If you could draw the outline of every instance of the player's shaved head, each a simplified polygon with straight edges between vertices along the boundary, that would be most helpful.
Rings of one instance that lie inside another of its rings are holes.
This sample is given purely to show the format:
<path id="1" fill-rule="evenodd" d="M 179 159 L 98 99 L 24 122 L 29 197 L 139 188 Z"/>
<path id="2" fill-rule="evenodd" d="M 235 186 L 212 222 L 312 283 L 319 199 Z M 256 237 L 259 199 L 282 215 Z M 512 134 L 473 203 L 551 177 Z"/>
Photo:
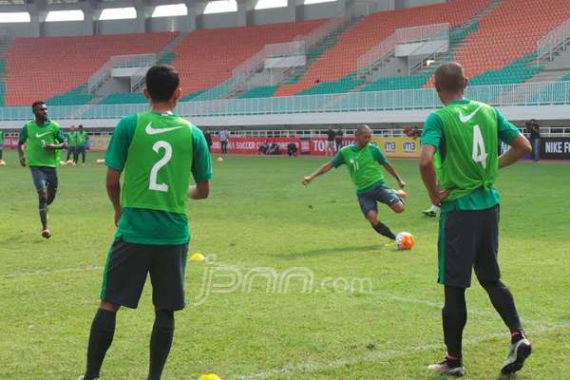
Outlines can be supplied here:
<path id="1" fill-rule="evenodd" d="M 356 135 L 360 135 L 365 132 L 371 132 L 371 128 L 368 125 L 364 124 L 359 126 L 358 126 L 355 133 Z"/>
<path id="2" fill-rule="evenodd" d="M 438 92 L 443 91 L 449 93 L 454 93 L 463 92 L 467 84 L 467 80 L 464 73 L 463 67 L 458 62 L 451 62 L 440 65 L 435 72 L 435 85 Z"/>
<path id="3" fill-rule="evenodd" d="M 147 73 L 145 78 L 146 90 L 150 96 L 151 100 L 154 102 L 164 102 L 169 101 L 179 87 L 180 81 L 178 72 L 171 65 L 155 65 L 150 68 Z"/>

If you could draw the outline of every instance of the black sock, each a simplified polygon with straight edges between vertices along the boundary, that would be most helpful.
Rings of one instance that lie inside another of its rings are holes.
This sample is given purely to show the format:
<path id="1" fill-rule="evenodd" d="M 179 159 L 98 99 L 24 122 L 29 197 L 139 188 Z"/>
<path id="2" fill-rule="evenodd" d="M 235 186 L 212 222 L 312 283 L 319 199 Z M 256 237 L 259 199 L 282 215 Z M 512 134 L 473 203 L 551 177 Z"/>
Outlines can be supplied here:
<path id="1" fill-rule="evenodd" d="M 42 226 L 44 230 L 47 228 L 47 218 L 48 208 L 46 198 L 40 194 L 39 199 L 39 213 Z"/>
<path id="2" fill-rule="evenodd" d="M 107 351 L 112 342 L 115 329 L 116 313 L 102 309 L 98 309 L 91 326 L 87 356 L 87 367 L 84 380 L 92 380 L 99 377 L 99 373 Z"/>
<path id="3" fill-rule="evenodd" d="M 457 287 L 445 286 L 445 303 L 442 312 L 444 339 L 448 350 L 448 354 L 460 360 L 462 355 L 462 335 L 467 319 L 467 314 L 465 300 L 465 289 Z"/>
<path id="4" fill-rule="evenodd" d="M 384 224 L 380 222 L 376 225 L 372 226 L 374 230 L 383 236 L 384 236 L 390 239 L 395 240 L 396 237 L 390 229 L 389 227 Z"/>
<path id="5" fill-rule="evenodd" d="M 481 282 L 481 284 L 487 292 L 494 307 L 501 317 L 506 325 L 510 329 L 513 343 L 523 338 L 522 329 L 522 325 L 515 305 L 513 296 L 505 284 L 504 284 L 500 280 L 492 282 Z"/>
<path id="6" fill-rule="evenodd" d="M 173 312 L 165 310 L 156 310 L 155 319 L 151 336 L 150 345 L 150 363 L 148 380 L 160 380 L 172 343 L 175 325 Z"/>

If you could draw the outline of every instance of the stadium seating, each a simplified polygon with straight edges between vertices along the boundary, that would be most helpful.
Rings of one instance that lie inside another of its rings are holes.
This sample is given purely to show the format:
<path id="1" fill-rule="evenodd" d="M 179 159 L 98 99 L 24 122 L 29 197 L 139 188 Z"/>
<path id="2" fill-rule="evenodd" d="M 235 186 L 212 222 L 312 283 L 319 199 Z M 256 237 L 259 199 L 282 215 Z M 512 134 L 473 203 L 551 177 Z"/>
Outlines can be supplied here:
<path id="1" fill-rule="evenodd" d="M 175 37 L 177 33 L 153 33 L 144 35 L 143 39 L 139 34 L 69 37 L 17 38 L 7 52 L 6 57 L 5 101 L 7 105 L 28 105 L 38 99 L 46 99 L 59 94 L 63 94 L 87 82 L 88 78 L 110 59 L 114 55 L 157 53 L 170 41 Z M 29 59 L 31 52 L 42 59 Z"/>
<path id="2" fill-rule="evenodd" d="M 267 97 L 271 97 L 277 88 L 277 86 L 261 86 L 259 87 L 255 87 L 249 90 L 242 93 L 237 97 L 239 98 L 254 98 Z"/>
<path id="3" fill-rule="evenodd" d="M 88 94 L 86 91 L 87 85 L 83 84 L 61 95 L 57 95 L 47 100 L 46 103 L 51 106 L 54 105 L 58 106 L 61 105 L 76 105 L 85 104 L 89 102 L 94 98 L 94 94 Z"/>
<path id="4" fill-rule="evenodd" d="M 505 66 L 532 53 L 536 50 L 538 40 L 570 17 L 570 8 L 568 0 L 552 0 L 546 1 L 524 0 L 506 0 L 501 2 L 497 8 L 486 17 L 480 20 L 478 30 L 467 37 L 462 48 L 457 52 L 455 59 L 463 64 L 468 77 L 474 78 L 486 71 L 500 69 Z"/>
<path id="5" fill-rule="evenodd" d="M 286 96 L 296 94 L 313 86 L 319 82 L 333 82 L 355 71 L 358 57 L 365 53 L 393 34 L 396 29 L 438 23 L 448 22 L 453 26 L 463 24 L 487 6 L 491 0 L 457 0 L 453 2 L 399 10 L 374 13 L 359 21 L 340 36 L 336 45 L 324 53 L 321 58 L 315 61 L 300 80 L 294 84 L 281 86 L 276 92 L 275 96 Z"/>
<path id="6" fill-rule="evenodd" d="M 293 23 L 285 23 L 243 27 L 215 29 L 202 29 L 192 32 L 177 45 L 174 50 L 176 57 L 172 64 L 180 70 L 181 84 L 184 93 L 190 93 L 211 88 L 228 79 L 232 76 L 232 70 L 259 51 L 267 44 L 288 42 L 293 40 L 295 36 L 309 33 L 328 20 L 317 20 Z"/>

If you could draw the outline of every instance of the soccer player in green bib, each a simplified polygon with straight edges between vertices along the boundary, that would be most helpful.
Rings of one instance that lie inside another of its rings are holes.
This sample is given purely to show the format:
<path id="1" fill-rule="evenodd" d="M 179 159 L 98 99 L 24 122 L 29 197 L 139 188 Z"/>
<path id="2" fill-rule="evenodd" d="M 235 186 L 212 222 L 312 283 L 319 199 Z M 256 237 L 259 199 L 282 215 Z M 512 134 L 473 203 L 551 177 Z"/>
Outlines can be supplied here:
<path id="1" fill-rule="evenodd" d="M 42 226 L 41 236 L 48 239 L 53 235 L 48 227 L 48 206 L 52 204 L 55 199 L 58 186 L 57 166 L 59 165 L 60 149 L 65 148 L 63 133 L 58 124 L 48 118 L 48 109 L 46 105 L 43 101 L 37 101 L 32 104 L 32 109 L 35 119 L 28 122 L 23 128 L 19 137 L 18 150 L 20 163 L 24 168 L 27 164 L 30 167 L 33 181 L 37 191 L 39 200 L 39 213 Z M 21 147 L 25 144 L 25 152 Z"/>
<path id="2" fill-rule="evenodd" d="M 82 158 L 82 164 L 85 165 L 86 154 L 89 138 L 87 132 L 84 130 L 83 125 L 79 125 L 76 134 L 77 143 L 76 152 L 74 156 L 74 161 L 76 165 L 79 159 L 80 154 Z"/>
<path id="3" fill-rule="evenodd" d="M 453 62 L 439 66 L 435 73 L 435 87 L 444 107 L 430 115 L 425 123 L 421 140 L 422 145 L 420 167 L 422 178 L 433 204 L 440 205 L 438 250 L 439 270 L 438 282 L 444 285 L 444 305 L 442 311 L 443 328 L 447 354 L 442 362 L 428 366 L 433 370 L 450 375 L 460 376 L 464 374 L 462 351 L 462 337 L 467 318 L 465 291 L 471 285 L 471 273 L 474 268 L 478 280 L 487 293 L 494 307 L 511 332 L 511 349 L 501 370 L 504 375 L 521 370 L 525 360 L 531 353 L 531 346 L 523 330 L 513 297 L 506 285 L 502 282 L 497 258 L 498 248 L 499 196 L 494 186 L 499 169 L 513 164 L 530 151 L 530 142 L 499 111 L 489 105 L 464 98 L 464 93 L 467 83 L 462 66 Z M 497 148 L 500 140 L 512 147 L 499 157 Z M 434 156 L 436 152 L 440 155 L 441 165 L 436 172 L 434 165 Z"/>
<path id="4" fill-rule="evenodd" d="M 399 213 L 403 212 L 405 208 L 406 193 L 402 190 L 393 190 L 385 184 L 383 173 L 379 165 L 383 166 L 397 181 L 401 189 L 405 186 L 405 182 L 377 146 L 370 144 L 372 131 L 366 124 L 358 127 L 355 133 L 355 143 L 344 147 L 328 162 L 324 164 L 309 176 L 304 177 L 302 182 L 305 186 L 310 184 L 313 179 L 331 170 L 345 164 L 356 188 L 357 196 L 362 213 L 376 232 L 392 240 L 397 238 L 387 225 L 379 221 L 378 214 L 377 201 L 389 206 L 394 212 Z"/>
<path id="5" fill-rule="evenodd" d="M 67 149 L 67 153 L 66 162 L 70 161 L 71 158 L 75 163 L 76 159 L 75 158 L 77 146 L 77 135 L 76 128 L 73 124 L 65 135 L 66 140 L 68 148 Z"/>
<path id="6" fill-rule="evenodd" d="M 1 129 L 0 132 L 0 165 L 5 165 L 5 161 L 3 159 L 3 153 L 4 137 L 4 133 Z"/>
<path id="7" fill-rule="evenodd" d="M 92 323 L 88 346 L 86 371 L 82 379 L 91 380 L 98 378 L 105 355 L 112 342 L 115 329 L 116 314 L 121 306 L 136 308 L 148 273 L 152 281 L 155 318 L 150 340 L 150 362 L 148 380 L 160 380 L 172 344 L 174 331 L 174 312 L 185 308 L 184 280 L 190 236 L 186 211 L 186 198 L 207 199 L 212 170 L 211 159 L 203 133 L 189 122 L 173 113 L 181 93 L 178 74 L 172 66 L 158 65 L 150 68 L 146 74 L 144 94 L 150 101 L 151 111 L 127 116 L 119 122 L 112 136 L 106 155 L 105 162 L 108 167 L 107 178 L 107 192 L 115 211 L 116 234 L 104 268 L 100 304 Z M 189 187 L 191 175 L 197 184 Z M 123 174 L 123 187 L 119 185 Z"/>

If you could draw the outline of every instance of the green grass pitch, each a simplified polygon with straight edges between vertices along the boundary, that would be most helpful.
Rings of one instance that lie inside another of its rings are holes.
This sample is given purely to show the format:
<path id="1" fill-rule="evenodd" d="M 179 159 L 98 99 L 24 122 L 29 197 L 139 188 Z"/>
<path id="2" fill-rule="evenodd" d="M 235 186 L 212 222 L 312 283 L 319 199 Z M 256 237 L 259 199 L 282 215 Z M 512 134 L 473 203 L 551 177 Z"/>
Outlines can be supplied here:
<path id="1" fill-rule="evenodd" d="M 209 263 L 188 263 L 186 280 L 188 307 L 177 314 L 175 338 L 163 379 L 195 379 L 207 372 L 215 372 L 223 379 L 439 379 L 424 368 L 444 355 L 440 317 L 443 290 L 436 283 L 436 250 L 437 220 L 426 218 L 419 212 L 430 205 L 414 161 L 392 161 L 408 183 L 409 199 L 405 213 L 397 215 L 380 205 L 380 217 L 395 231 L 410 231 L 416 236 L 416 248 L 405 253 L 385 246 L 386 240 L 377 235 L 362 217 L 346 169 L 332 171 L 305 188 L 301 184 L 302 177 L 316 168 L 324 159 L 305 158 L 227 157 L 224 162 L 215 162 L 210 200 L 188 203 L 193 238 L 190 253 L 200 252 L 209 257 Z M 102 155 L 89 154 L 87 167 L 60 167 L 60 189 L 50 213 L 51 240 L 40 239 L 36 197 L 28 169 L 19 168 L 14 151 L 5 153 L 9 165 L 1 168 L 0 269 L 0 379 L 76 379 L 84 370 L 88 330 L 98 303 L 102 267 L 114 234 L 113 213 L 104 188 L 105 168 L 93 162 Z M 502 196 L 500 259 L 505 283 L 511 288 L 535 351 L 516 379 L 570 379 L 570 313 L 569 228 L 570 164 L 524 163 L 502 171 L 497 185 Z M 466 379 L 496 379 L 509 347 L 509 335 L 480 286 L 476 283 L 467 293 L 469 316 L 464 338 Z M 120 310 L 114 342 L 104 363 L 101 379 L 145 379 L 148 363 L 148 343 L 154 317 L 148 282 L 138 310 Z"/>

